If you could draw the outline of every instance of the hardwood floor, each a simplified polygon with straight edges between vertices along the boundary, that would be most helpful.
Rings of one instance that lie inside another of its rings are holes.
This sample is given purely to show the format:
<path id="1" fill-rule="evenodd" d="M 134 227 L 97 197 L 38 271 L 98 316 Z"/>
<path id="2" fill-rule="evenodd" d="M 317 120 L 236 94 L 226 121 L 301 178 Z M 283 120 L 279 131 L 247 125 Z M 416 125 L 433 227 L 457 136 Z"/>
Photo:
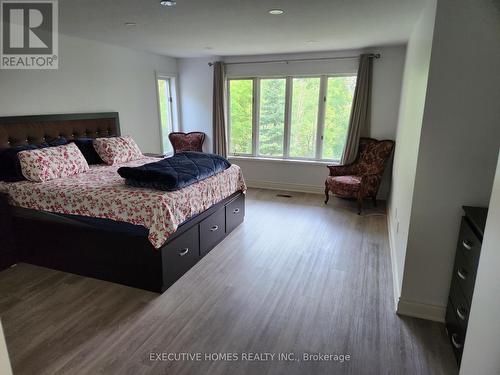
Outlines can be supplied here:
<path id="1" fill-rule="evenodd" d="M 381 208 L 367 210 L 364 216 L 357 216 L 355 203 L 334 198 L 325 206 L 321 195 L 294 193 L 292 198 L 277 197 L 273 191 L 251 189 L 248 194 L 246 221 L 182 278 L 162 295 L 24 264 L 0 272 L 0 313 L 15 374 L 336 374 L 456 374 L 457 370 L 443 325 L 422 320 L 398 317 L 394 312 L 386 219 Z M 239 361 L 181 360 L 150 360 L 151 353 L 238 353 Z M 241 361 L 242 353 L 294 353 L 296 360 Z M 350 361 L 303 361 L 302 353 L 350 354 Z"/>

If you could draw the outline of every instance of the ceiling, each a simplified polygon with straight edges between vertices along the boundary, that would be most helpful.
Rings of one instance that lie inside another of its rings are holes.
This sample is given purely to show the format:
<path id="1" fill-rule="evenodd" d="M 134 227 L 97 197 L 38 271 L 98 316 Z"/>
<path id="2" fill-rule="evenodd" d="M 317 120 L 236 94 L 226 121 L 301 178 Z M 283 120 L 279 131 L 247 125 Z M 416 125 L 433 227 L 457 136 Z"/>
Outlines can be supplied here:
<path id="1" fill-rule="evenodd" d="M 407 40 L 426 0 L 209 0 L 177 0 L 176 7 L 161 7 L 158 0 L 59 0 L 59 25 L 61 33 L 82 37 L 175 57 L 189 57 L 270 54 L 353 49 L 402 43 Z M 268 11 L 275 8 L 282 9 L 286 12 L 279 16 L 270 15 Z M 126 22 L 135 22 L 137 26 L 125 26 Z"/>

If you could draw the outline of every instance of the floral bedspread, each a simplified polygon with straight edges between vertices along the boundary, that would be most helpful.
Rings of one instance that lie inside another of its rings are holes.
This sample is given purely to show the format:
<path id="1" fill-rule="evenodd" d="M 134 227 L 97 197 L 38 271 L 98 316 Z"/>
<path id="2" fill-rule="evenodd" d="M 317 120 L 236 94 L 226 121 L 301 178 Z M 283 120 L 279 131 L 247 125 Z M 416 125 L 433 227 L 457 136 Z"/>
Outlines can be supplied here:
<path id="1" fill-rule="evenodd" d="M 236 164 L 226 170 L 208 178 L 177 191 L 169 192 L 125 186 L 125 181 L 117 173 L 117 169 L 123 166 L 137 166 L 156 161 L 157 158 L 146 157 L 135 161 L 109 166 L 100 165 L 91 167 L 90 171 L 72 176 L 39 183 L 27 181 L 8 183 L 0 182 L 0 192 L 8 193 L 11 205 L 25 208 L 58 213 L 109 219 L 144 226 L 149 230 L 148 238 L 155 248 L 160 248 L 172 233 L 176 231 L 179 225 L 191 217 L 203 211 L 239 190 L 245 191 L 246 187 L 241 170 Z"/>

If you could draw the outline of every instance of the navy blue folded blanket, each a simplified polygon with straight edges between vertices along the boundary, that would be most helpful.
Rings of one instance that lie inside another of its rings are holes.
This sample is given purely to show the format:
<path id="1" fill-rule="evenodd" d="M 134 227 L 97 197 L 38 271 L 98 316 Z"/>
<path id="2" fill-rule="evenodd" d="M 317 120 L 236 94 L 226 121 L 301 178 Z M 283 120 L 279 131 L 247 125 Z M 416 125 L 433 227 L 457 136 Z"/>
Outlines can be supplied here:
<path id="1" fill-rule="evenodd" d="M 218 155 L 195 152 L 181 152 L 171 157 L 137 167 L 122 167 L 118 169 L 118 174 L 122 177 L 126 179 L 126 184 L 137 187 L 152 188 L 167 191 L 175 191 L 212 176 L 227 169 L 231 166 L 230 162 L 224 158 Z"/>

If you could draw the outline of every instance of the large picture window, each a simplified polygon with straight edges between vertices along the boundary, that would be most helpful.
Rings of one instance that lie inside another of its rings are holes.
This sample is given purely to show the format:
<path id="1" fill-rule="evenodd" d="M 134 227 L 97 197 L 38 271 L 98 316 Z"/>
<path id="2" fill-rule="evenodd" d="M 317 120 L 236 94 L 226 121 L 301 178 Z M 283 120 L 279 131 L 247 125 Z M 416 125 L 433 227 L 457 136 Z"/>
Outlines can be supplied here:
<path id="1" fill-rule="evenodd" d="M 321 160 L 336 161 L 340 160 L 346 140 L 348 126 L 356 80 L 356 75 L 330 76 L 254 77 L 228 80 L 229 125 L 229 154 L 236 156 L 245 156 L 279 158 L 302 160 Z"/>

